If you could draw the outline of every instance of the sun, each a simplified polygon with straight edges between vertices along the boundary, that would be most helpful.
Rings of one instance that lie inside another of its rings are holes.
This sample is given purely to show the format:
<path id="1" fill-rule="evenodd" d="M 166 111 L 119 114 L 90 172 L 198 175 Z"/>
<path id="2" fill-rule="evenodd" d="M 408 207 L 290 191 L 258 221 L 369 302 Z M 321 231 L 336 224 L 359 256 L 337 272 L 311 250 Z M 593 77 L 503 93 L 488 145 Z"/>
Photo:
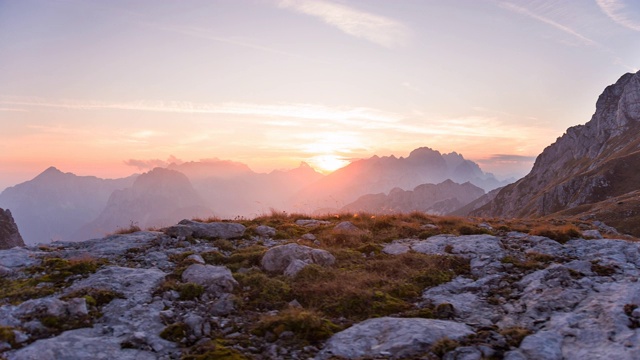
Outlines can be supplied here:
<path id="1" fill-rule="evenodd" d="M 317 170 L 324 173 L 328 173 L 332 172 L 349 164 L 350 162 L 346 160 L 341 156 L 332 154 L 321 155 L 315 156 L 309 160 L 313 167 Z"/>

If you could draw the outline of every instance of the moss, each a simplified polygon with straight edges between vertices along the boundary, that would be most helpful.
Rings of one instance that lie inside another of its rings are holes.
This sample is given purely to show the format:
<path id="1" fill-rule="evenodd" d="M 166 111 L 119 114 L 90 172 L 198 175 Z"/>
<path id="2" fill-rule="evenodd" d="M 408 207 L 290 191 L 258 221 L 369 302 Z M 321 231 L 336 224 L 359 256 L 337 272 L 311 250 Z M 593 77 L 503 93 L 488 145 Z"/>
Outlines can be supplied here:
<path id="1" fill-rule="evenodd" d="M 430 350 L 437 356 L 442 357 L 447 353 L 456 349 L 460 344 L 456 341 L 445 337 L 435 342 L 432 346 Z"/>
<path id="2" fill-rule="evenodd" d="M 521 342 L 524 338 L 532 333 L 531 331 L 525 328 L 515 326 L 517 327 L 511 327 L 500 330 L 500 334 L 505 337 L 508 345 L 515 348 L 519 347 Z"/>
<path id="3" fill-rule="evenodd" d="M 264 336 L 268 331 L 278 336 L 284 332 L 289 331 L 293 332 L 295 337 L 310 344 L 317 344 L 327 339 L 336 332 L 341 329 L 329 320 L 325 319 L 318 313 L 313 311 L 300 309 L 287 309 L 274 316 L 266 316 L 261 319 L 257 326 L 253 331 L 257 336 Z"/>
<path id="4" fill-rule="evenodd" d="M 236 350 L 225 346 L 221 340 L 217 340 L 215 341 L 210 341 L 197 345 L 185 352 L 185 353 L 181 358 L 181 360 L 246 360 L 250 359 Z"/>
<path id="5" fill-rule="evenodd" d="M 168 326 L 160 333 L 160 337 L 166 340 L 174 342 L 182 342 L 187 337 L 188 331 L 188 326 L 183 323 L 175 323 Z"/>
<path id="6" fill-rule="evenodd" d="M 254 270 L 247 273 L 237 273 L 233 275 L 240 285 L 241 292 L 240 296 L 244 301 L 243 305 L 248 308 L 265 310 L 280 309 L 293 299 L 290 286 L 287 282 L 283 280 L 285 278 L 270 277 L 258 270 Z"/>
<path id="7" fill-rule="evenodd" d="M 187 283 L 183 284 L 178 284 L 177 289 L 180 295 L 180 300 L 193 300 L 201 296 L 204 292 L 204 287 L 198 284 L 192 283 Z"/>
<path id="8" fill-rule="evenodd" d="M 100 307 L 109 303 L 116 298 L 124 298 L 123 294 L 110 290 L 106 289 L 92 288 L 85 288 L 78 290 L 74 291 L 60 298 L 63 300 L 68 300 L 74 298 L 85 298 L 87 301 L 87 305 Z"/>
<path id="9" fill-rule="evenodd" d="M 8 343 L 11 347 L 15 349 L 19 346 L 17 342 L 16 343 L 16 338 L 13 327 L 4 326 L 0 326 L 0 342 L 3 342 Z"/>
<path id="10" fill-rule="evenodd" d="M 224 239 L 217 239 L 212 242 L 214 246 L 221 250 L 226 251 L 231 251 L 235 250 L 235 246 L 234 245 L 231 241 Z"/>
<path id="11" fill-rule="evenodd" d="M 616 270 L 614 266 L 608 265 L 602 265 L 599 261 L 595 260 L 591 261 L 591 270 L 600 276 L 610 276 L 615 274 Z"/>
<path id="12" fill-rule="evenodd" d="M 45 258 L 40 265 L 27 268 L 23 271 L 33 277 L 26 279 L 16 279 L 12 280 L 4 278 L 0 280 L 0 300 L 4 303 L 18 304 L 26 300 L 48 296 L 72 284 L 66 280 L 73 275 L 84 276 L 94 272 L 101 266 L 105 264 L 107 260 L 83 259 L 70 260 L 52 257 L 53 258 Z"/>
<path id="13" fill-rule="evenodd" d="M 206 261 L 204 262 L 208 264 L 219 265 L 224 264 L 226 261 L 226 256 L 221 253 L 217 251 L 210 251 L 201 254 L 202 258 Z"/>

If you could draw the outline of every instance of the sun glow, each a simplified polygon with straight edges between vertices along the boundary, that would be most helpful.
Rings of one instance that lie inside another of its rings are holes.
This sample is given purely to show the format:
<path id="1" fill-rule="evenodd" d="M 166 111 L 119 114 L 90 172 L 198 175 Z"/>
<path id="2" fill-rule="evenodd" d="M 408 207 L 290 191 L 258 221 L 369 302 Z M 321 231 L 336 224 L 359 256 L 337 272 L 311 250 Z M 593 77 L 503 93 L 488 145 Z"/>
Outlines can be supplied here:
<path id="1" fill-rule="evenodd" d="M 350 162 L 339 155 L 329 154 L 315 156 L 309 160 L 314 168 L 324 173 L 328 173 L 332 172 L 349 164 Z"/>

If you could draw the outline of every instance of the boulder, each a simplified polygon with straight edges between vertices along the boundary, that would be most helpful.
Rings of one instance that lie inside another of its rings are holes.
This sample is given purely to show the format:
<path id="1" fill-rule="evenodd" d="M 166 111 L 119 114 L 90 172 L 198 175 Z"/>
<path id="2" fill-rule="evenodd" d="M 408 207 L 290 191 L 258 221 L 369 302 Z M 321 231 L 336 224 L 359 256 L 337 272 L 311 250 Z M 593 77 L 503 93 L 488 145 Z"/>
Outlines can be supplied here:
<path id="1" fill-rule="evenodd" d="M 196 264 L 192 264 L 182 274 L 182 280 L 185 282 L 191 282 L 203 286 L 208 294 L 218 296 L 224 293 L 228 293 L 232 292 L 234 287 L 238 285 L 237 281 L 233 277 L 231 271 L 227 268 L 223 266 L 219 266 Z"/>
<path id="2" fill-rule="evenodd" d="M 314 227 L 322 225 L 327 225 L 332 224 L 328 221 L 325 221 L 313 219 L 300 219 L 295 221 L 295 224 L 299 226 L 310 227 Z"/>
<path id="3" fill-rule="evenodd" d="M 191 236 L 198 238 L 214 238 L 229 239 L 242 237 L 246 229 L 242 224 L 227 222 L 217 222 L 205 223 L 189 220 L 181 220 L 178 225 L 167 228 L 164 233 L 175 237 L 182 236 L 186 237 Z"/>
<path id="4" fill-rule="evenodd" d="M 261 261 L 262 268 L 269 272 L 283 274 L 286 270 L 289 275 L 294 275 L 305 266 L 309 264 L 316 264 L 322 266 L 331 266 L 335 261 L 335 257 L 326 250 L 316 249 L 306 246 L 291 243 L 285 245 L 277 246 L 270 249 L 265 253 Z"/>
<path id="5" fill-rule="evenodd" d="M 321 352 L 317 355 L 316 359 L 325 360 L 334 357 L 351 359 L 368 358 L 407 358 L 423 354 L 436 342 L 444 338 L 456 340 L 475 333 L 470 327 L 464 324 L 451 321 L 419 318 L 403 318 L 383 317 L 364 321 L 334 335 L 328 340 Z"/>
<path id="6" fill-rule="evenodd" d="M 262 237 L 272 237 L 276 235 L 276 229 L 272 227 L 264 225 L 259 225 L 255 230 L 256 234 L 257 234 Z"/>
<path id="7" fill-rule="evenodd" d="M 358 232 L 362 230 L 360 229 L 352 223 L 348 221 L 343 221 L 336 225 L 333 230 L 335 231 L 348 232 Z"/>

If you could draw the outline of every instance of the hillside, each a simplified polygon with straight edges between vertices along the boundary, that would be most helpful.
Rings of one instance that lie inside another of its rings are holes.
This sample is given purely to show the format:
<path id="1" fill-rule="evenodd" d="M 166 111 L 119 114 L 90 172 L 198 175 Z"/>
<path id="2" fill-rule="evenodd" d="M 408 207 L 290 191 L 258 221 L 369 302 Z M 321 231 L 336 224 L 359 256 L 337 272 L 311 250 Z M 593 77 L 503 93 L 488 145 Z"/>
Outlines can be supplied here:
<path id="1" fill-rule="evenodd" d="M 468 182 L 463 184 L 458 184 L 450 180 L 437 184 L 424 184 L 417 186 L 414 190 L 407 191 L 397 188 L 392 189 L 388 194 L 370 194 L 362 196 L 355 201 L 343 207 L 340 211 L 347 212 L 364 212 L 378 214 L 409 213 L 417 211 L 435 215 L 444 215 L 452 212 L 475 200 L 484 195 L 484 190 Z"/>
<path id="2" fill-rule="evenodd" d="M 559 213 L 598 219 L 602 214 L 612 225 L 632 234 L 640 235 L 637 226 L 631 227 L 627 225 L 640 219 L 640 202 L 627 194 L 640 190 L 640 174 L 637 170 L 640 164 L 640 72 L 635 74 L 625 74 L 614 84 L 607 87 L 597 100 L 595 113 L 589 122 L 568 129 L 566 133 L 539 155 L 530 173 L 523 178 L 501 190 L 492 201 L 471 213 L 475 216 L 520 217 L 539 217 Z M 622 197 L 627 204 L 631 202 L 636 205 L 618 212 L 617 206 L 609 205 L 612 199 Z"/>
<path id="3" fill-rule="evenodd" d="M 577 359 L 594 358 L 637 359 L 640 355 L 640 315 L 638 311 L 640 243 L 627 240 L 603 239 L 596 223 L 476 221 L 414 213 L 409 215 L 371 216 L 345 214 L 321 218 L 278 214 L 237 222 L 181 222 L 160 232 L 144 231 L 112 235 L 105 238 L 73 243 L 55 242 L 47 246 L 0 250 L 0 355 L 10 360 L 35 359 L 82 359 L 98 357 L 113 359 L 361 359 L 366 358 L 427 359 L 492 358 L 503 359 Z"/>

